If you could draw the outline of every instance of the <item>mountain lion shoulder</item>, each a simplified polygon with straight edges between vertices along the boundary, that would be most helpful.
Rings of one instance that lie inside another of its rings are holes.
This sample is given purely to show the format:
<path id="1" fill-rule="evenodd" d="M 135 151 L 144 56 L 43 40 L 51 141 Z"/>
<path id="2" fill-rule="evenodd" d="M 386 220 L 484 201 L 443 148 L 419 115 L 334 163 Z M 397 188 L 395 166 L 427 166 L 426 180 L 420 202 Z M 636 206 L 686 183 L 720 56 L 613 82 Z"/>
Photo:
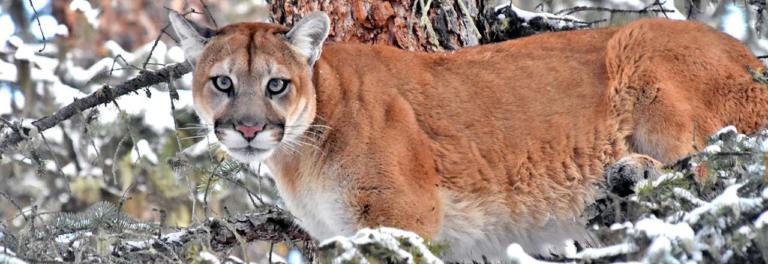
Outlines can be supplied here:
<path id="1" fill-rule="evenodd" d="M 416 53 L 383 46 L 339 43 L 323 44 L 331 24 L 325 13 L 311 13 L 291 28 L 265 23 L 237 23 L 215 30 L 198 27 L 172 11 L 171 20 L 189 60 L 196 65 L 193 80 L 194 107 L 204 123 L 212 124 L 222 146 L 235 159 L 249 163 L 264 162 L 273 174 L 280 195 L 303 228 L 318 239 L 351 234 L 363 227 L 388 226 L 411 230 L 427 238 L 449 242 L 449 259 L 499 259 L 509 243 L 519 243 L 526 251 L 543 255 L 562 247 L 566 239 L 594 243 L 578 216 L 593 197 L 595 184 L 603 181 L 604 167 L 619 160 L 646 166 L 675 160 L 693 151 L 691 139 L 703 146 L 705 136 L 728 124 L 747 132 L 756 131 L 768 117 L 768 95 L 765 87 L 754 82 L 746 69 L 762 65 L 739 41 L 693 21 L 643 20 L 621 27 L 542 34 L 505 42 L 462 49 L 454 52 Z"/>

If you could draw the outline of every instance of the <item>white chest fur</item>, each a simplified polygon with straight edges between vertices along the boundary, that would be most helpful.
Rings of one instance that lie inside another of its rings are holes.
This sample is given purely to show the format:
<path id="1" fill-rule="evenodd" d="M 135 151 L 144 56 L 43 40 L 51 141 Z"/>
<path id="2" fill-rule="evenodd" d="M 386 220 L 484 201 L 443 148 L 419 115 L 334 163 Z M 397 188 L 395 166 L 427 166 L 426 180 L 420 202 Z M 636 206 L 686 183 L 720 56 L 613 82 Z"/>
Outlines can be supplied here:
<path id="1" fill-rule="evenodd" d="M 357 228 L 352 219 L 348 203 L 344 198 L 343 191 L 336 182 L 333 174 L 327 169 L 320 169 L 313 173 L 304 172 L 300 175 L 280 175 L 272 170 L 278 191 L 286 207 L 297 219 L 297 223 L 316 239 L 322 240 L 339 235 L 353 235 Z M 294 188 L 290 187 L 286 177 L 295 177 Z"/>

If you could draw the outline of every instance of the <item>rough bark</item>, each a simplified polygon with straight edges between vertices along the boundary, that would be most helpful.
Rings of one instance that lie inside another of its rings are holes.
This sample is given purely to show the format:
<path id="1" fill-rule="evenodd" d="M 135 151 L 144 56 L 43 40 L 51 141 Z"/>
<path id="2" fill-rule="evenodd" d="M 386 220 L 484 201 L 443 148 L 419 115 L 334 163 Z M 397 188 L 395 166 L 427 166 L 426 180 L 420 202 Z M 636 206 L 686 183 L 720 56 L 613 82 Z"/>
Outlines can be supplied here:
<path id="1" fill-rule="evenodd" d="M 483 0 L 394 0 L 390 1 L 364 0 L 315 1 L 311 0 L 275 0 L 271 6 L 272 19 L 276 23 L 290 26 L 312 11 L 325 11 L 331 18 L 331 29 L 329 41 L 336 42 L 356 42 L 389 45 L 409 50 L 424 51 L 454 50 L 464 47 L 507 40 L 543 32 L 569 30 L 592 27 L 595 22 L 585 22 L 570 16 L 539 12 L 529 12 L 508 4 L 497 6 L 487 6 Z"/>
<path id="2" fill-rule="evenodd" d="M 483 0 L 444 0 L 440 1 L 424 0 L 397 0 L 387 1 L 365 0 L 316 1 L 308 0 L 276 0 L 272 2 L 271 11 L 274 22 L 289 26 L 296 22 L 302 17 L 313 11 L 324 11 L 330 16 L 332 25 L 329 40 L 336 41 L 371 43 L 390 45 L 405 49 L 423 51 L 448 50 L 480 44 L 480 35 L 475 25 L 475 20 L 483 7 Z"/>

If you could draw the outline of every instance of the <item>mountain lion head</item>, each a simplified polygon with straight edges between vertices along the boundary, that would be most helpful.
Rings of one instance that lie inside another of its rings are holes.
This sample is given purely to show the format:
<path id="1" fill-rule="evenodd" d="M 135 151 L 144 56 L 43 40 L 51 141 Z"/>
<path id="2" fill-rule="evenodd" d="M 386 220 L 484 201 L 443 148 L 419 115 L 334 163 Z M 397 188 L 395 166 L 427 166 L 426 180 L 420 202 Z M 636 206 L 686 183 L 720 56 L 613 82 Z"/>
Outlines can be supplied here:
<path id="1" fill-rule="evenodd" d="M 323 43 L 329 32 L 329 18 L 322 12 L 313 13 L 301 20 L 291 29 L 279 25 L 260 23 L 245 23 L 233 24 L 217 30 L 208 29 L 197 25 L 175 12 L 171 12 L 170 20 L 188 60 L 195 66 L 193 78 L 193 94 L 195 110 L 204 123 L 213 125 L 215 135 L 232 157 L 245 162 L 263 161 L 280 147 L 290 150 L 299 144 L 298 139 L 314 121 L 316 105 L 315 92 L 311 79 L 313 65 L 320 55 Z"/>

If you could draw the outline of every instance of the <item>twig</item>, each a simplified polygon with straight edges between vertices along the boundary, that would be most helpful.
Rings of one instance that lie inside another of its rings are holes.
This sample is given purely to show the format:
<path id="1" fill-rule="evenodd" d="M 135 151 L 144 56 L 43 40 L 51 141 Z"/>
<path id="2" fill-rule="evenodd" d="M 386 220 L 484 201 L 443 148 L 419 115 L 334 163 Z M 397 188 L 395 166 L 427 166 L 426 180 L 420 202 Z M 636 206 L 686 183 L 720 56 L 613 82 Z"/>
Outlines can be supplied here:
<path id="1" fill-rule="evenodd" d="M 217 177 L 216 172 L 224 162 L 226 160 L 222 159 L 221 159 L 216 166 L 212 171 L 207 181 L 206 186 L 204 193 L 203 205 L 205 218 L 208 218 L 208 213 L 209 209 L 208 204 L 208 194 L 210 189 L 211 181 L 215 178 L 213 177 Z"/>
<path id="2" fill-rule="evenodd" d="M 0 196 L 1 196 L 7 199 L 19 212 L 19 213 L 24 219 L 26 222 L 28 219 L 26 215 L 27 214 L 24 214 L 23 210 L 19 204 L 14 200 L 6 193 L 2 192 L 0 192 Z"/>
<path id="3" fill-rule="evenodd" d="M 128 135 L 123 135 L 116 145 L 115 150 L 112 161 L 112 180 L 113 184 L 117 184 L 117 167 L 119 162 L 118 158 L 118 154 L 122 146 L 122 145 L 128 137 Z"/>
<path id="4" fill-rule="evenodd" d="M 179 63 L 167 66 L 156 71 L 143 71 L 139 75 L 116 86 L 114 88 L 104 87 L 83 98 L 76 99 L 68 105 L 60 109 L 53 114 L 36 120 L 32 124 L 38 128 L 40 133 L 70 118 L 78 112 L 108 103 L 123 95 L 160 83 L 167 82 L 171 75 L 177 79 L 190 72 L 192 68 L 190 64 L 186 63 Z M 0 154 L 4 153 L 25 139 L 19 132 L 26 133 L 31 129 L 25 127 L 18 132 L 8 134 L 5 138 L 0 138 Z"/>
<path id="5" fill-rule="evenodd" d="M 128 194 L 132 188 L 133 189 L 136 185 L 137 184 L 136 182 L 132 182 L 123 192 L 121 195 L 121 197 L 117 205 L 118 210 L 122 210 L 125 202 L 126 201 L 131 198 L 128 195 Z"/>
<path id="6" fill-rule="evenodd" d="M 653 4 L 657 5 L 662 11 L 661 12 L 664 16 L 664 17 L 668 19 L 670 17 L 667 14 L 667 12 L 674 12 L 670 10 L 668 10 L 668 11 L 664 9 L 663 4 L 661 1 L 662 0 L 655 0 L 655 2 Z M 666 2 L 667 1 L 663 2 L 666 3 Z"/>
<path id="7" fill-rule="evenodd" d="M 34 1 L 30 0 L 28 1 L 34 13 L 35 18 L 36 18 L 39 29 L 41 34 L 43 45 L 43 47 L 37 52 L 43 52 L 46 47 L 46 40 L 45 35 L 42 28 L 38 13 L 36 9 L 33 4 L 33 2 Z"/>
<path id="8" fill-rule="evenodd" d="M 209 9 L 207 5 L 206 5 L 204 0 L 200 0 L 200 2 L 204 9 L 206 14 L 207 14 L 212 23 L 213 23 L 214 27 L 218 29 L 218 26 Z"/>
<path id="9" fill-rule="evenodd" d="M 162 36 L 167 33 L 166 31 L 171 25 L 172 24 L 168 23 L 161 29 L 161 32 L 156 38 L 150 51 L 148 56 L 147 57 L 142 66 L 142 69 L 146 69 L 146 68 L 149 63 L 153 53 L 155 50 Z"/>
<path id="10" fill-rule="evenodd" d="M 39 133 L 39 134 L 45 145 L 51 156 L 53 160 L 57 170 L 60 175 L 70 180 L 68 175 L 63 172 L 62 167 L 57 157 L 56 158 L 56 154 L 53 150 L 43 132 Z M 69 184 L 66 184 L 66 190 L 67 192 L 71 192 L 71 190 Z"/>
<path id="11" fill-rule="evenodd" d="M 601 11 L 613 13 L 648 13 L 653 12 L 658 13 L 673 12 L 673 10 L 664 9 L 663 7 L 660 9 L 650 9 L 657 4 L 658 0 L 650 5 L 647 6 L 641 9 L 618 9 L 602 7 L 590 6 L 577 6 L 569 8 L 564 9 L 554 13 L 554 15 L 570 15 L 574 13 L 586 11 Z"/>
<path id="12" fill-rule="evenodd" d="M 268 263 L 271 264 L 273 263 L 272 258 L 273 253 L 274 249 L 274 243 L 272 240 L 270 243 L 270 246 L 268 258 Z"/>

